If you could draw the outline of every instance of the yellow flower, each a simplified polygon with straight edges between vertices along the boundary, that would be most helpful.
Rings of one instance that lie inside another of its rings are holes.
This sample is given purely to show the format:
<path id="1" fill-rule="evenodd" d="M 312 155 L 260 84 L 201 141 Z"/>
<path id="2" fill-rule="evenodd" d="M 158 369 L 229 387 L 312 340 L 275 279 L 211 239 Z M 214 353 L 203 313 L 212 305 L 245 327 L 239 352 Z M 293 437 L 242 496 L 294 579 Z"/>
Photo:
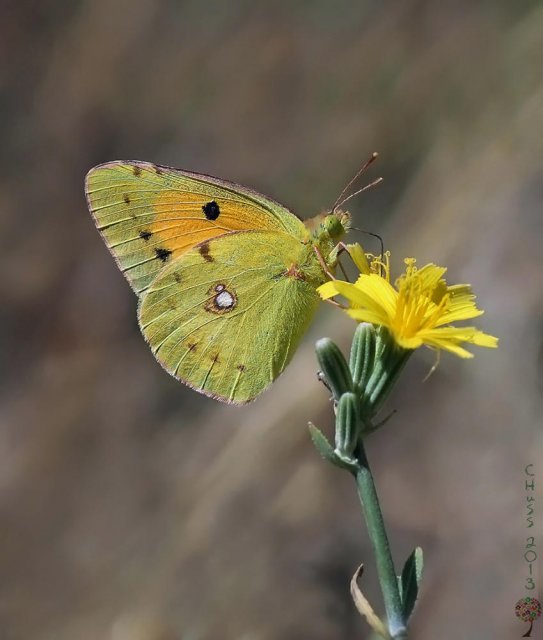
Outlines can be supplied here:
<path id="1" fill-rule="evenodd" d="M 448 286 L 443 277 L 447 269 L 430 263 L 418 269 L 414 258 L 405 259 L 406 270 L 396 281 L 393 286 L 390 282 L 389 253 L 378 257 L 366 256 L 359 245 L 351 245 L 348 250 L 362 274 L 354 284 L 338 280 L 329 281 L 318 288 L 319 293 L 324 300 L 340 295 L 348 300 L 347 314 L 356 320 L 386 327 L 397 344 L 408 351 L 424 345 L 440 350 L 444 349 L 466 359 L 474 356 L 462 347 L 460 343 L 470 343 L 478 346 L 496 348 L 498 342 L 496 338 L 473 327 L 459 327 L 451 326 L 453 322 L 474 318 L 484 313 L 476 307 L 475 298 L 469 285 L 465 284 Z"/>

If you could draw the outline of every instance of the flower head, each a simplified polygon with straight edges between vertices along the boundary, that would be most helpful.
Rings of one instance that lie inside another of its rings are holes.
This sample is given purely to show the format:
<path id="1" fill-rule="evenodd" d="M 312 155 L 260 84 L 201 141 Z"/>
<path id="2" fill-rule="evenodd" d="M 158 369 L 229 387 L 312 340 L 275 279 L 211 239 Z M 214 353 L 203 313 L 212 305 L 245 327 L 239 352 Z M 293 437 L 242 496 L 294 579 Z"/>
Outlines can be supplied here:
<path id="1" fill-rule="evenodd" d="M 361 274 L 354 284 L 338 280 L 329 281 L 317 289 L 323 299 L 328 299 L 341 294 L 349 303 L 345 311 L 356 320 L 386 327 L 397 344 L 404 349 L 412 350 L 424 345 L 440 350 L 444 349 L 464 358 L 474 357 L 471 353 L 462 347 L 463 342 L 485 347 L 497 347 L 497 338 L 482 332 L 474 327 L 454 327 L 451 323 L 478 317 L 484 312 L 476 307 L 474 294 L 468 284 L 448 285 L 443 277 L 447 269 L 430 263 L 418 269 L 414 258 L 405 259 L 406 271 L 391 285 L 390 279 L 389 253 L 382 256 L 366 256 L 359 245 L 351 245 L 350 253 Z"/>

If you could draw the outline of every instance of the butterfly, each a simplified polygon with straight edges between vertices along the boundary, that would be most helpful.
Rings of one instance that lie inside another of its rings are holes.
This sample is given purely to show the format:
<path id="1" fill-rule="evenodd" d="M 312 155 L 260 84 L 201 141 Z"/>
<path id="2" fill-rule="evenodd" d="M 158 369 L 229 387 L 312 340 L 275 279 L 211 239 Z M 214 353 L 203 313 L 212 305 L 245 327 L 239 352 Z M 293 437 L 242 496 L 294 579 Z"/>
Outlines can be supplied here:
<path id="1" fill-rule="evenodd" d="M 138 321 L 143 334 L 157 360 L 171 375 L 199 392 L 226 403 L 243 404 L 252 400 L 272 383 L 288 364 L 315 314 L 320 298 L 315 289 L 332 277 L 338 261 L 338 243 L 349 229 L 350 214 L 335 210 L 303 222 L 284 206 L 253 190 L 215 177 L 139 161 L 113 161 L 94 167 L 86 176 L 85 186 L 88 205 L 97 227 L 119 267 L 138 297 Z"/>

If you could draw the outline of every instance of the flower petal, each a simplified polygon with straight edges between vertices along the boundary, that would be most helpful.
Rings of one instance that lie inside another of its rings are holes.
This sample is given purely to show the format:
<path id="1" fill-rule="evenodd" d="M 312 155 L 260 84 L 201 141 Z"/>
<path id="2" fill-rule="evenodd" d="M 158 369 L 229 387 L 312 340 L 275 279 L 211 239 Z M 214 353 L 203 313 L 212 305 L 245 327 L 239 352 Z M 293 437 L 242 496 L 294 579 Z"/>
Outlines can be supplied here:
<path id="1" fill-rule="evenodd" d="M 484 312 L 477 308 L 474 295 L 469 284 L 448 285 L 444 278 L 447 269 L 430 263 L 417 270 L 414 258 L 405 259 L 406 272 L 397 279 L 393 287 L 389 280 L 389 254 L 374 258 L 370 264 L 360 245 L 349 246 L 353 260 L 362 273 L 354 284 L 336 280 L 322 285 L 318 290 L 321 296 L 326 299 L 340 294 L 350 303 L 346 310 L 350 317 L 361 322 L 369 322 L 386 328 L 399 346 L 405 349 L 415 349 L 425 344 L 433 348 L 447 350 L 462 358 L 472 358 L 472 354 L 460 345 L 467 343 L 489 348 L 497 348 L 498 341 L 496 337 L 484 333 L 472 326 L 466 327 L 451 326 L 454 322 L 478 317 Z"/>
<path id="2" fill-rule="evenodd" d="M 387 318 L 385 314 L 379 313 L 374 310 L 370 310 L 366 308 L 352 308 L 346 310 L 347 314 L 352 318 L 360 322 L 367 322 L 378 325 L 382 325 L 387 326 Z"/>
<path id="3" fill-rule="evenodd" d="M 329 281 L 317 287 L 317 291 L 323 300 L 326 300 L 335 296 L 339 294 L 335 286 L 337 281 Z"/>
<path id="4" fill-rule="evenodd" d="M 360 244 L 355 243 L 353 244 L 346 244 L 347 250 L 352 260 L 358 269 L 360 273 L 365 274 L 370 274 L 370 267 L 365 253 Z"/>
<path id="5" fill-rule="evenodd" d="M 437 347 L 457 352 L 459 343 L 465 342 L 484 347 L 491 348 L 496 348 L 498 345 L 498 338 L 484 333 L 474 327 L 440 327 L 421 332 L 421 337 L 426 344 L 430 344 Z"/>
<path id="6" fill-rule="evenodd" d="M 437 327 L 459 321 L 471 319 L 482 315 L 485 311 L 477 309 L 477 308 L 473 302 L 460 302 L 457 304 L 452 304 L 447 311 L 444 312 L 440 319 L 436 320 L 435 325 Z"/>
<path id="7" fill-rule="evenodd" d="M 429 263 L 416 271 L 414 277 L 420 278 L 424 288 L 435 288 L 443 277 L 447 270 L 447 268 L 442 267 Z"/>
<path id="8" fill-rule="evenodd" d="M 358 289 L 368 295 L 373 301 L 373 306 L 378 306 L 385 311 L 388 317 L 392 319 L 395 313 L 398 295 L 397 291 L 394 288 L 386 279 L 376 274 L 361 275 L 358 279 L 355 285 Z M 370 306 L 369 303 L 363 306 Z"/>

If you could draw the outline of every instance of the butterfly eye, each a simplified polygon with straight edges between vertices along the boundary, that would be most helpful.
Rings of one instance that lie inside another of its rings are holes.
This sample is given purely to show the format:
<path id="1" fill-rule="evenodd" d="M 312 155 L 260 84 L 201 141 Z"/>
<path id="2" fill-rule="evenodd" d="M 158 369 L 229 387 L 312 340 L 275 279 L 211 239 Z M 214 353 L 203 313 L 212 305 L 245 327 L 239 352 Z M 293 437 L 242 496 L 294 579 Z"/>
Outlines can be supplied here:
<path id="1" fill-rule="evenodd" d="M 322 224 L 326 232 L 334 239 L 338 239 L 343 236 L 345 232 L 345 228 L 339 218 L 335 215 L 327 215 Z"/>

